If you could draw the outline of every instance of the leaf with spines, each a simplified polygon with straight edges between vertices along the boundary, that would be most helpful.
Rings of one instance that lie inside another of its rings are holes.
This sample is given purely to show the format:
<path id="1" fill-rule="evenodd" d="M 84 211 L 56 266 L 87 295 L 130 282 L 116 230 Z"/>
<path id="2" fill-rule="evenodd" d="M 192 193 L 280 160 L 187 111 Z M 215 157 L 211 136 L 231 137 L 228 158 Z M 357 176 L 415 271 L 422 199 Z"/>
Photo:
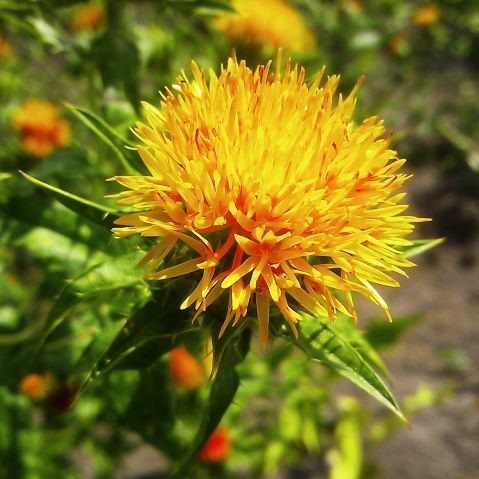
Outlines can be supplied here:
<path id="1" fill-rule="evenodd" d="M 403 249 L 403 254 L 405 258 L 411 258 L 419 255 L 441 244 L 445 241 L 445 238 L 435 238 L 437 239 L 432 239 L 412 240 L 410 245 Z"/>
<path id="2" fill-rule="evenodd" d="M 407 422 L 395 399 L 383 380 L 357 348 L 352 345 L 348 336 L 338 330 L 328 318 L 313 318 L 305 315 L 303 319 L 298 325 L 298 336 L 294 337 L 287 329 L 280 327 L 276 334 L 284 337 L 306 353 L 311 360 L 321 363 L 354 383 L 388 408 L 403 420 Z"/>
<path id="3" fill-rule="evenodd" d="M 19 171 L 25 178 L 36 186 L 41 188 L 47 191 L 57 200 L 65 206 L 81 216 L 97 224 L 111 228 L 115 219 L 121 215 L 121 212 L 113 208 L 97 203 L 56 187 L 31 176 L 24 172 Z"/>
<path id="4" fill-rule="evenodd" d="M 190 316 L 187 312 L 178 310 L 177 305 L 174 301 L 166 301 L 168 297 L 165 293 L 165 299 L 161 300 L 154 299 L 150 301 L 137 311 L 129 318 L 124 327 L 116 336 L 98 363 L 95 373 L 102 374 L 117 369 L 141 369 L 149 367 L 157 361 L 164 354 L 172 349 L 177 335 L 191 327 Z"/>
<path id="5" fill-rule="evenodd" d="M 55 302 L 47 318 L 43 340 L 64 320 L 69 313 L 76 305 L 93 297 L 101 292 L 123 288 L 144 282 L 143 271 L 135 267 L 142 256 L 141 251 L 135 251 L 122 256 L 111 258 L 93 266 L 67 284 Z"/>
<path id="6" fill-rule="evenodd" d="M 65 107 L 113 151 L 122 168 L 122 172 L 132 175 L 136 175 L 141 174 L 140 168 L 142 167 L 141 163 L 137 154 L 133 150 L 135 145 L 124 138 L 110 125 L 96 114 L 87 109 L 69 103 L 65 103 Z"/>

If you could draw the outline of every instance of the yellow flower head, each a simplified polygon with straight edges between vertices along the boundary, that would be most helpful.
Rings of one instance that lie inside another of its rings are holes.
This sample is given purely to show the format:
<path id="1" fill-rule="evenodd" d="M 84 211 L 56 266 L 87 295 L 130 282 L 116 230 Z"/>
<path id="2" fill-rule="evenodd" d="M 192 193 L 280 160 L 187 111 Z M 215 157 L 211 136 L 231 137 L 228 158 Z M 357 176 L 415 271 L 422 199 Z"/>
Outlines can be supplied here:
<path id="1" fill-rule="evenodd" d="M 96 32 L 103 26 L 105 18 L 105 9 L 101 5 L 95 4 L 87 4 L 78 10 L 70 17 L 69 24 L 70 30 L 74 32 L 89 31 Z"/>
<path id="2" fill-rule="evenodd" d="M 411 243 L 405 238 L 412 230 L 416 218 L 401 215 L 408 207 L 399 203 L 405 194 L 396 192 L 409 176 L 397 172 L 404 163 L 389 147 L 389 138 L 383 138 L 385 129 L 382 122 L 373 117 L 356 124 L 352 120 L 358 84 L 346 98 L 336 94 L 339 77 L 318 78 L 309 86 L 304 82 L 305 70 L 288 62 L 284 74 L 270 72 L 271 62 L 252 70 L 233 56 L 218 76 L 211 70 L 208 76 L 193 63 L 193 79 L 181 76 L 171 92 L 168 88 L 159 109 L 145 102 L 144 107 L 148 124 L 139 123 L 135 131 L 141 142 L 137 149 L 150 173 L 145 176 L 120 176 L 113 178 L 128 189 L 116 195 L 120 204 L 135 207 L 136 211 L 117 220 L 119 227 L 113 230 L 118 238 L 138 233 L 146 237 L 162 237 L 160 241 L 144 259 L 150 263 L 148 277 L 157 281 L 201 270 L 202 278 L 180 307 L 196 306 L 198 316 L 222 293 L 228 291 L 229 306 L 222 330 L 246 315 L 251 297 L 255 297 L 262 343 L 267 342 L 270 304 L 272 300 L 294 330 L 300 318 L 299 309 L 334 319 L 338 311 L 356 318 L 352 292 L 359 292 L 390 313 L 387 306 L 372 284 L 398 286 L 397 281 L 388 274 L 413 265 L 401 255 L 400 248 Z M 179 264 L 164 268 L 162 260 L 167 259 L 177 243 L 187 244 L 193 257 Z"/>
<path id="3" fill-rule="evenodd" d="M 232 6 L 237 13 L 227 13 L 217 18 L 216 23 L 217 28 L 227 36 L 231 38 L 241 40 L 247 43 L 258 44 L 274 50 L 283 47 L 287 50 L 294 51 L 308 50 L 313 46 L 314 42 L 313 36 L 308 30 L 300 14 L 284 0 L 232 0 Z"/>
<path id="4" fill-rule="evenodd" d="M 68 123 L 59 118 L 59 110 L 56 106 L 45 100 L 27 100 L 13 118 L 13 128 L 19 132 L 22 142 L 24 150 L 34 157 L 41 158 L 49 155 L 55 148 L 66 145 L 70 142 L 70 129 Z"/>
<path id="5" fill-rule="evenodd" d="M 414 13 L 413 19 L 416 24 L 421 25 L 428 25 L 436 23 L 440 17 L 440 10 L 436 5 L 432 4 L 430 5 L 424 6 L 417 9 Z"/>

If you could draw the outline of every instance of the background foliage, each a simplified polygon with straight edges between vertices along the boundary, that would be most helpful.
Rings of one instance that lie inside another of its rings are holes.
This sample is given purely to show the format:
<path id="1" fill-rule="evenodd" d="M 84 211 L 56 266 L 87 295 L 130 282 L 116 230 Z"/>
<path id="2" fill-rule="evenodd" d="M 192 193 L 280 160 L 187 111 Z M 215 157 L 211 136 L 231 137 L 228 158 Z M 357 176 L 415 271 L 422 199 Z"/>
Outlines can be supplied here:
<path id="1" fill-rule="evenodd" d="M 303 332 L 297 340 L 272 320 L 276 337 L 266 353 L 251 338 L 250 322 L 217 339 L 216 321 L 192 325 L 190 315 L 177 307 L 188 286 L 183 279 L 152 285 L 144 281 L 142 268 L 133 269 L 149 246 L 148 240 L 135 238 L 113 241 L 109 229 L 119 212 L 105 196 L 116 191 L 104 178 L 142 170 L 138 155 L 124 146 L 135 144 L 129 129 L 138 118 L 140 99 L 158 104 L 158 90 L 174 82 L 177 73 L 194 59 L 203 67 L 217 69 L 233 48 L 254 63 L 270 58 L 271 49 L 226 38 L 215 26 L 214 16 L 233 7 L 225 0 L 108 0 L 93 3 L 104 12 L 92 28 L 73 28 L 72 19 L 86 4 L 71 0 L 0 0 L 0 283 L 0 478 L 120 477 L 123 458 L 129 452 L 148 443 L 162 453 L 152 477 L 266 477 L 307 457 L 315 458 L 318 473 L 333 479 L 378 477 L 367 455 L 368 447 L 403 424 L 385 409 L 379 410 L 340 384 L 340 376 L 346 377 L 402 418 L 445 398 L 448 388 L 420 389 L 400 407 L 389 390 L 387 369 L 377 352 L 394 346 L 404 332 L 420 321 L 419 317 L 396 318 L 392 325 L 375 320 L 361 322 L 359 330 L 342 317 L 337 322 L 304 320 Z M 360 98 L 358 116 L 378 114 L 399 133 L 396 148 L 416 165 L 431 164 L 451 183 L 459 184 L 466 194 L 476 195 L 479 160 L 477 109 L 478 86 L 479 6 L 475 1 L 443 0 L 427 6 L 413 1 L 293 0 L 314 38 L 314 49 L 292 54 L 312 75 L 325 63 L 328 73 L 342 73 L 342 91 L 349 91 L 360 75 L 367 74 Z M 40 160 L 27 152 L 11 120 L 26 99 L 42 98 L 62 107 L 59 114 L 71 128 L 71 141 Z M 188 389 L 172 372 L 170 350 L 185 346 L 201 370 L 198 388 Z M 203 461 L 198 453 L 220 423 L 227 431 L 231 449 L 220 461 Z M 419 7 L 436 9 L 436 19 L 421 22 L 417 16 Z M 470 217 L 458 234 L 471 234 L 478 221 Z M 411 256 L 433 245 L 417 242 Z M 211 383 L 206 380 L 213 367 L 216 372 Z"/>

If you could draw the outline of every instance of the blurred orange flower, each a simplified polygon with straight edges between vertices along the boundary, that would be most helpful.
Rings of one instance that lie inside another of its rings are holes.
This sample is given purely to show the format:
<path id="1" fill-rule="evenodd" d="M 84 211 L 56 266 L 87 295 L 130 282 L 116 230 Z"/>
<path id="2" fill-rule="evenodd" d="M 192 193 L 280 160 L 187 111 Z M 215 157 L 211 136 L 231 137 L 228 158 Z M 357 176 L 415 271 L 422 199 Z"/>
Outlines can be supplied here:
<path id="1" fill-rule="evenodd" d="M 36 100 L 32 99 L 25 102 L 17 113 L 13 116 L 13 128 L 19 132 L 22 142 L 24 150 L 34 157 L 40 158 L 50 155 L 55 148 L 66 145 L 70 142 L 70 128 L 67 122 L 59 118 L 59 108 L 45 100 Z"/>
<path id="2" fill-rule="evenodd" d="M 417 9 L 414 14 L 413 19 L 414 22 L 419 25 L 428 25 L 436 23 L 440 17 L 440 9 L 436 5 L 432 4 L 430 5 L 424 6 Z"/>
<path id="3" fill-rule="evenodd" d="M 34 401 L 38 401 L 46 398 L 50 391 L 53 383 L 53 376 L 51 373 L 39 374 L 33 373 L 24 377 L 19 384 L 19 388 L 22 393 Z"/>
<path id="4" fill-rule="evenodd" d="M 0 59 L 8 58 L 12 53 L 12 46 L 10 42 L 5 38 L 4 37 L 0 37 Z"/>
<path id="5" fill-rule="evenodd" d="M 105 18 L 105 10 L 103 6 L 96 4 L 87 4 L 79 9 L 70 17 L 69 24 L 70 30 L 74 32 L 89 31 L 96 32 L 103 26 Z"/>
<path id="6" fill-rule="evenodd" d="M 184 347 L 176 347 L 169 352 L 169 367 L 171 376 L 175 384 L 179 387 L 186 390 L 196 390 L 201 386 L 204 380 L 204 371 L 199 361 Z"/>
<path id="7" fill-rule="evenodd" d="M 214 431 L 198 454 L 198 459 L 203 462 L 216 463 L 222 462 L 229 456 L 231 448 L 231 441 L 229 431 L 225 428 L 219 428 L 215 431 Z"/>
<path id="8" fill-rule="evenodd" d="M 276 49 L 282 47 L 290 51 L 310 50 L 314 43 L 313 36 L 306 26 L 299 12 L 297 11 L 284 0 L 232 0 L 232 7 L 237 11 L 233 13 L 226 13 L 216 19 L 216 27 L 228 37 L 248 43 L 259 44 L 271 49 Z"/>

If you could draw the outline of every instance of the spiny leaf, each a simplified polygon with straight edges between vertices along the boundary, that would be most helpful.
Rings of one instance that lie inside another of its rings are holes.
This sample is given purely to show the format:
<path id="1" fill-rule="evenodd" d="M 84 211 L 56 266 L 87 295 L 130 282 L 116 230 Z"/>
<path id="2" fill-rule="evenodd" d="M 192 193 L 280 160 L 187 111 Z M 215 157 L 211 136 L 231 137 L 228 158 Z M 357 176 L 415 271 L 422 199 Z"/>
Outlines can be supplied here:
<path id="1" fill-rule="evenodd" d="M 103 291 L 116 289 L 134 285 L 143 281 L 143 271 L 135 267 L 142 256 L 140 250 L 135 252 L 106 260 L 92 267 L 70 282 L 63 290 L 53 306 L 47 318 L 43 340 L 64 320 L 67 315 L 78 303 L 95 295 Z"/>
<path id="2" fill-rule="evenodd" d="M 148 367 L 154 363 L 164 354 L 172 349 L 177 333 L 190 327 L 190 317 L 188 312 L 179 310 L 175 301 L 168 301 L 166 294 L 162 301 L 152 300 L 132 315 L 98 363 L 95 374 L 102 374 L 115 369 L 140 369 Z"/>
<path id="3" fill-rule="evenodd" d="M 403 250 L 403 256 L 406 258 L 411 258 L 423 253 L 431 249 L 444 242 L 446 238 L 438 238 L 434 239 L 412 240 L 412 244 Z"/>
<path id="4" fill-rule="evenodd" d="M 126 147 L 134 148 L 134 145 L 124 138 L 113 128 L 101 118 L 92 112 L 88 110 L 69 103 L 65 103 L 65 107 L 73 114 L 102 141 L 113 150 L 125 173 L 132 175 L 137 175 L 141 173 L 137 168 L 139 161 L 135 167 L 133 155 L 129 154 L 132 150 L 127 150 Z"/>
<path id="5" fill-rule="evenodd" d="M 121 214 L 117 210 L 94 202 L 68 192 L 44 182 L 33 177 L 24 172 L 20 171 L 20 172 L 28 181 L 52 194 L 59 202 L 79 215 L 93 222 L 109 228 L 113 225 L 113 221 Z"/>
<path id="6" fill-rule="evenodd" d="M 124 321 L 110 321 L 106 324 L 103 324 L 100 330 L 83 352 L 72 375 L 77 378 L 75 383 L 80 384 L 84 387 L 89 379 L 92 377 L 92 372 L 96 370 L 96 367 L 99 361 L 104 355 L 119 332 L 124 326 Z"/>
<path id="7" fill-rule="evenodd" d="M 370 343 L 369 338 L 363 332 L 358 329 L 351 319 L 345 316 L 340 316 L 335 321 L 334 326 L 339 333 L 343 335 L 343 337 L 347 337 L 349 342 L 358 352 L 375 370 L 387 377 L 390 376 L 386 366 L 374 348 L 372 343 Z M 386 329 L 391 326 L 396 322 L 392 323 L 383 321 L 382 322 Z"/>
<path id="8" fill-rule="evenodd" d="M 286 338 L 306 353 L 311 360 L 319 362 L 345 377 L 382 403 L 404 421 L 406 420 L 395 399 L 381 378 L 360 353 L 350 342 L 348 337 L 337 330 L 331 321 L 325 318 L 313 318 L 306 315 L 299 325 L 297 339 L 288 332 Z"/>

